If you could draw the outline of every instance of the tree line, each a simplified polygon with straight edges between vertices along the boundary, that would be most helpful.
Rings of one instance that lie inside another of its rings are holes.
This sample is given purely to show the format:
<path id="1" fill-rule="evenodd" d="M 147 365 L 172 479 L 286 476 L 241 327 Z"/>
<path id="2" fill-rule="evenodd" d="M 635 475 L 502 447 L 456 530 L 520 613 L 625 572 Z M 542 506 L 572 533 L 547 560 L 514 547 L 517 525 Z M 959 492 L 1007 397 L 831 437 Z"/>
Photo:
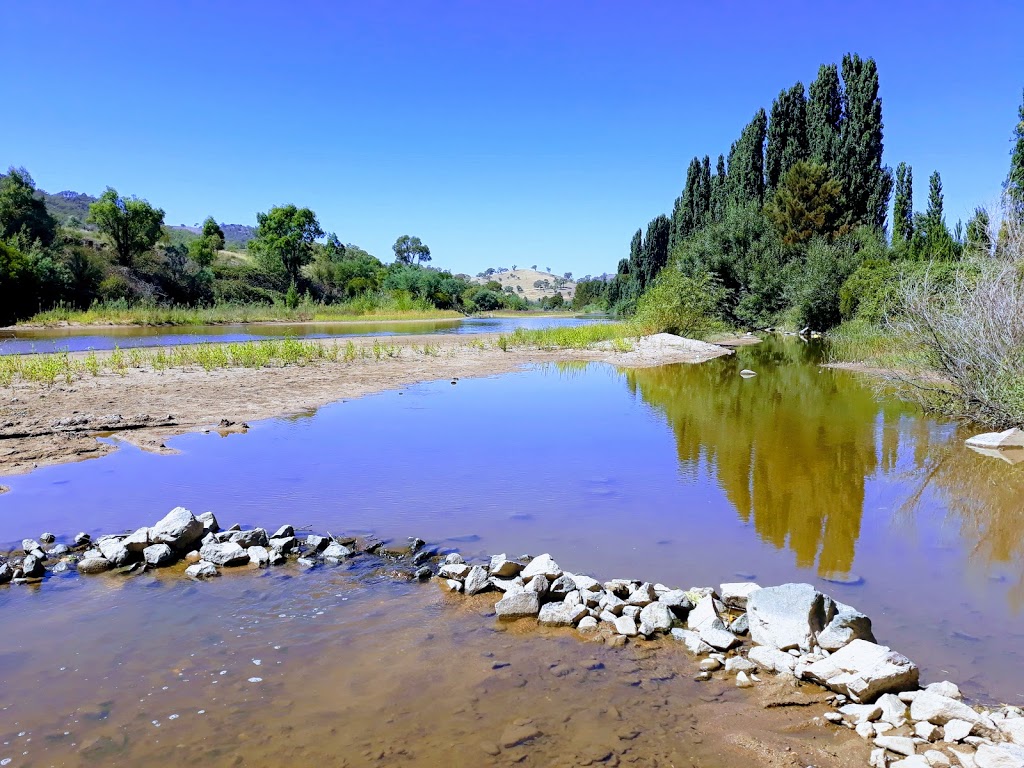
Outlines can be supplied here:
<path id="1" fill-rule="evenodd" d="M 86 309 L 96 303 L 186 305 L 282 303 L 295 308 L 301 301 L 353 305 L 353 311 L 370 311 L 376 308 L 454 310 L 465 313 L 503 309 L 527 309 L 528 301 L 493 284 L 481 285 L 464 276 L 430 267 L 431 249 L 417 236 L 401 235 L 393 245 L 394 261 L 387 264 L 353 243 L 343 244 L 335 233 L 325 233 L 312 209 L 290 205 L 276 206 L 257 215 L 257 229 L 245 252 L 225 252 L 225 230 L 212 216 L 207 218 L 198 233 L 165 227 L 165 212 L 142 198 L 122 195 L 110 187 L 89 206 L 88 220 L 57 223 L 26 169 L 11 168 L 0 180 L 0 323 L 7 324 L 58 306 Z"/>
<path id="2" fill-rule="evenodd" d="M 725 155 L 694 157 L 689 163 L 683 188 L 669 214 L 658 215 L 633 235 L 628 252 L 610 281 L 580 282 L 573 306 L 603 307 L 623 316 L 661 311 L 655 305 L 669 301 L 680 311 L 705 313 L 736 327 L 760 328 L 782 324 L 824 330 L 859 314 L 878 316 L 886 310 L 886 288 L 895 273 L 932 261 L 956 263 L 968 255 L 993 249 L 987 212 L 979 208 L 965 227 L 960 221 L 950 230 L 944 215 L 942 184 L 938 170 L 930 175 L 926 211 L 914 212 L 913 170 L 903 162 L 894 171 L 883 163 L 883 119 L 877 66 L 874 60 L 847 53 L 840 64 L 823 64 L 807 89 L 800 81 L 779 93 L 768 112 L 759 108 Z M 893 202 L 893 224 L 890 238 L 888 219 L 890 198 Z"/>

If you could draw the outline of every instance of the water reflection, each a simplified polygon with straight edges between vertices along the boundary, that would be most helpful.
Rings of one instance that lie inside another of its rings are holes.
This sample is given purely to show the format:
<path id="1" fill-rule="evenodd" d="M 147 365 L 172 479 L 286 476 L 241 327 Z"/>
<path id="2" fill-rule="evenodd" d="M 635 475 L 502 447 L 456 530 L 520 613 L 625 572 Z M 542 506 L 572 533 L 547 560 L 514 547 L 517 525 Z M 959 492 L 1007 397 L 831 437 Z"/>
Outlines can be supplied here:
<path id="1" fill-rule="evenodd" d="M 630 389 L 665 418 L 674 433 L 680 464 L 688 473 L 707 466 L 744 522 L 751 522 L 761 539 L 779 548 L 791 549 L 800 568 L 815 567 L 820 577 L 839 577 L 852 571 L 865 505 L 866 487 L 873 479 L 901 475 L 905 499 L 894 523 L 912 518 L 926 494 L 932 493 L 963 528 L 961 535 L 973 543 L 972 558 L 984 564 L 1020 562 L 1024 541 L 1024 519 L 1019 512 L 1019 500 L 1024 497 L 1024 474 L 1012 466 L 965 450 L 958 431 L 917 415 L 912 408 L 891 398 L 879 397 L 861 376 L 819 368 L 820 350 L 814 346 L 770 339 L 718 364 L 653 368 L 623 372 Z M 759 375 L 747 380 L 737 375 L 741 367 L 753 368 Z M 1013 594 L 1018 608 L 1024 589 L 1024 577 Z"/>

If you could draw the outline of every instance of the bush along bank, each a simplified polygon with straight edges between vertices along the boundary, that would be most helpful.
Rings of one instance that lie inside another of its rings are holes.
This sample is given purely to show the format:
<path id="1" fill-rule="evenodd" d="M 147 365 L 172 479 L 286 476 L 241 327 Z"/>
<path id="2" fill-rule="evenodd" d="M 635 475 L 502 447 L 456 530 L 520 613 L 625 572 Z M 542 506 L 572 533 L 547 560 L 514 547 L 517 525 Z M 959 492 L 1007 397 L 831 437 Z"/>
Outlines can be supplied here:
<path id="1" fill-rule="evenodd" d="M 72 545 L 58 544 L 51 533 L 22 541 L 22 552 L 0 563 L 0 582 L 41 583 L 53 574 L 77 570 L 83 574 L 128 573 L 188 563 L 183 575 L 198 580 L 219 576 L 222 569 L 243 566 L 259 568 L 290 564 L 305 569 L 371 557 L 396 577 L 424 581 L 434 579 L 448 593 L 471 596 L 494 594 L 496 620 L 529 622 L 560 628 L 615 646 L 661 638 L 681 643 L 698 661 L 697 681 L 726 676 L 740 688 L 755 688 L 770 674 L 783 684 L 819 686 L 830 691 L 825 721 L 854 730 L 872 746 L 868 763 L 873 768 L 917 768 L 958 765 L 968 768 L 1024 768 L 1024 710 L 1016 706 L 982 707 L 965 703 L 956 684 L 945 680 L 921 687 L 918 668 L 909 658 L 876 642 L 869 617 L 804 583 L 763 587 L 751 581 L 685 589 L 628 579 L 605 581 L 563 570 L 549 554 L 511 558 L 499 553 L 486 562 L 470 563 L 457 552 L 442 554 L 416 537 L 401 547 L 370 539 L 311 534 L 300 536 L 288 524 L 269 534 L 263 527 L 244 531 L 237 525 L 223 532 L 211 511 L 197 516 L 179 506 L 154 525 L 129 534 L 99 537 L 94 543 L 88 534 L 78 533 Z"/>

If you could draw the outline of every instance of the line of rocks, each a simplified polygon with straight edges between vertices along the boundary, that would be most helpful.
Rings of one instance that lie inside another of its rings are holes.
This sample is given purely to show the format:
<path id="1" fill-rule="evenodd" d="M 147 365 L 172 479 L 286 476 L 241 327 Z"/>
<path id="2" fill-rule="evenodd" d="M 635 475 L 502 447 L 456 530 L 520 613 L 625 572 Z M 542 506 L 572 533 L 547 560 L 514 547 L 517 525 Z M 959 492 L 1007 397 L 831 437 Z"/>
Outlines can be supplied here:
<path id="1" fill-rule="evenodd" d="M 371 555 L 386 563 L 400 566 L 392 570 L 394 575 L 423 580 L 429 579 L 435 572 L 427 563 L 435 564 L 439 557 L 435 550 L 427 549 L 422 539 L 411 538 L 408 545 L 394 547 L 379 540 L 312 534 L 299 537 L 292 525 L 283 525 L 271 534 L 265 528 L 242 529 L 239 524 L 222 531 L 214 513 L 206 512 L 196 516 L 183 507 L 176 507 L 152 526 L 141 528 L 131 533 L 103 536 L 94 541 L 88 533 L 78 533 L 71 544 L 56 543 L 53 533 L 44 533 L 37 539 L 23 539 L 21 551 L 0 559 L 0 583 L 33 584 L 42 583 L 48 575 L 76 571 L 83 574 L 97 574 L 113 571 L 131 573 L 170 567 L 185 562 L 184 576 L 197 580 L 219 576 L 223 568 L 250 566 L 261 568 L 282 565 L 292 560 L 300 567 L 308 569 L 323 564 L 338 564 L 360 555 Z"/>
<path id="2" fill-rule="evenodd" d="M 876 642 L 869 617 L 804 583 L 763 588 L 753 581 L 677 590 L 661 584 L 622 579 L 601 582 L 589 576 L 564 571 L 549 554 L 514 559 L 499 553 L 487 563 L 469 564 L 457 553 L 447 555 L 437 574 L 445 590 L 460 594 L 501 593 L 494 608 L 498 620 L 535 620 L 539 625 L 569 627 L 585 634 L 601 633 L 609 645 L 664 636 L 682 643 L 691 654 L 700 658 L 698 681 L 725 674 L 741 689 L 757 685 L 765 673 L 830 689 L 828 721 L 852 729 L 874 745 L 869 762 L 870 768 L 921 768 L 959 765 L 965 768 L 1024 768 L 1024 710 L 1018 707 L 981 708 L 964 703 L 957 685 L 946 681 L 920 687 L 918 668 L 910 659 Z"/>
<path id="3" fill-rule="evenodd" d="M 183 574 L 197 580 L 218 576 L 222 568 L 278 566 L 291 561 L 305 569 L 367 555 L 398 566 L 393 574 L 424 581 L 436 576 L 446 591 L 468 595 L 500 593 L 494 609 L 498 620 L 534 620 L 540 625 L 571 628 L 615 646 L 643 639 L 672 638 L 700 660 L 697 681 L 725 675 L 742 688 L 757 686 L 768 673 L 798 684 L 813 683 L 832 691 L 826 721 L 852 729 L 873 744 L 870 768 L 917 768 L 958 765 L 964 768 L 1024 768 L 1024 709 L 1010 706 L 987 708 L 966 705 L 956 685 L 947 681 L 920 687 L 918 667 L 908 658 L 876 642 L 869 617 L 804 583 L 763 588 L 752 581 L 676 590 L 662 584 L 623 579 L 601 582 L 590 576 L 564 571 L 549 554 L 512 558 L 500 553 L 485 563 L 467 563 L 460 553 L 440 554 L 415 537 L 406 546 L 390 546 L 381 541 L 309 533 L 302 537 L 288 524 L 269 534 L 264 528 L 222 530 L 212 511 L 197 516 L 179 506 L 153 525 L 128 534 L 102 536 L 94 542 L 88 534 L 79 533 L 70 545 L 57 543 L 53 533 L 22 541 L 22 554 L 0 559 L 0 583 L 39 583 L 49 574 L 75 569 L 82 574 L 143 571 L 188 562 Z"/>

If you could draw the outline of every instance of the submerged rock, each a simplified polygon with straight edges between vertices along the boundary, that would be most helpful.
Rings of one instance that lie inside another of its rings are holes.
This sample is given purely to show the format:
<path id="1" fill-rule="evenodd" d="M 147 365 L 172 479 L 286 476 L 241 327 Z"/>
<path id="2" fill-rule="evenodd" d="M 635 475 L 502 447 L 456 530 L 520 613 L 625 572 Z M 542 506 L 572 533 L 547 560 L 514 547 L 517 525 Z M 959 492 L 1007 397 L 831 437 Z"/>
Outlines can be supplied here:
<path id="1" fill-rule="evenodd" d="M 538 616 L 540 609 L 540 602 L 538 593 L 531 591 L 521 591 L 512 593 L 507 593 L 495 604 L 495 610 L 498 617 L 502 619 L 514 619 Z"/>
<path id="2" fill-rule="evenodd" d="M 880 694 L 917 688 L 919 676 L 918 667 L 906 657 L 886 647 L 858 639 L 826 658 L 811 664 L 804 669 L 804 677 L 845 695 L 857 703 L 873 701 Z"/>
<path id="3" fill-rule="evenodd" d="M 172 564 L 177 560 L 177 556 L 168 544 L 154 544 L 147 547 L 143 550 L 143 557 L 146 563 L 155 567 L 164 567 Z"/>
<path id="4" fill-rule="evenodd" d="M 201 560 L 201 561 L 187 567 L 185 571 L 185 575 L 190 578 L 197 580 L 221 576 L 219 571 L 215 565 L 209 561 Z"/>
<path id="5" fill-rule="evenodd" d="M 86 557 L 78 562 L 77 569 L 80 573 L 89 574 L 96 574 L 105 572 L 111 569 L 112 565 L 105 557 Z"/>

